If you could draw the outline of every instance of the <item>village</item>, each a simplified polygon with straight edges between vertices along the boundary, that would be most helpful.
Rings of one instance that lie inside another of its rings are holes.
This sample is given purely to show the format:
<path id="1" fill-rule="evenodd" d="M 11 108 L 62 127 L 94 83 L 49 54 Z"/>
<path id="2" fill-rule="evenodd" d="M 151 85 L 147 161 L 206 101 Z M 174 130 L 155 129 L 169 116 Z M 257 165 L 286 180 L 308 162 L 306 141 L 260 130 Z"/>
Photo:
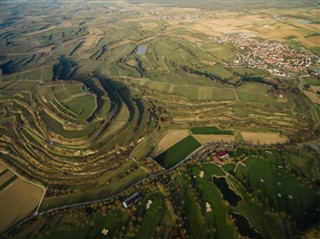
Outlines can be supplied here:
<path id="1" fill-rule="evenodd" d="M 303 48 L 298 51 L 286 45 L 279 42 L 261 39 L 252 34 L 244 33 L 238 33 L 236 34 L 230 34 L 219 37 L 210 37 L 210 39 L 219 44 L 231 44 L 237 48 L 238 52 L 236 53 L 237 59 L 232 63 L 223 63 L 229 67 L 247 67 L 259 69 L 264 69 L 277 76 L 284 77 L 289 77 L 295 74 L 303 76 L 308 76 L 308 69 L 317 62 L 319 62 L 319 57 L 315 55 Z"/>
<path id="2" fill-rule="evenodd" d="M 156 11 L 151 10 L 150 13 L 151 15 L 150 20 L 164 20 L 181 19 L 195 19 L 200 18 L 200 14 L 198 13 L 189 13 L 171 14 L 163 13 Z"/>

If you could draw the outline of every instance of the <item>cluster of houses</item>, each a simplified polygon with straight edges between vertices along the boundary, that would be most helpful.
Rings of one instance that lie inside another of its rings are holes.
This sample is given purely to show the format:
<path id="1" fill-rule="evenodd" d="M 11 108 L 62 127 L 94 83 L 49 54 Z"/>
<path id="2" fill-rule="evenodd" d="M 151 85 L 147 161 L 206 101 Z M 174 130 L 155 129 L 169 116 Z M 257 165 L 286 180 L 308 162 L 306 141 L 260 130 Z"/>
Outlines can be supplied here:
<path id="1" fill-rule="evenodd" d="M 117 12 L 122 13 L 133 12 L 133 10 L 129 8 L 125 8 L 118 6 L 109 6 L 108 4 L 104 4 L 102 8 L 100 7 L 98 8 L 98 10 L 102 10 L 106 13 L 113 13 Z M 93 6 L 95 5 L 90 5 L 90 10 Z M 97 9 L 93 9 L 96 10 L 97 10 Z M 100 5 L 96 5 L 98 6 Z"/>
<path id="2" fill-rule="evenodd" d="M 163 20 L 180 19 L 195 19 L 200 18 L 200 14 L 198 13 L 187 13 L 175 14 L 161 13 L 157 11 L 151 10 L 150 12 L 151 16 L 151 20 Z"/>
<path id="3" fill-rule="evenodd" d="M 274 15 L 273 18 L 279 21 L 283 21 L 289 19 L 289 17 L 285 16 L 278 15 Z"/>
<path id="4" fill-rule="evenodd" d="M 224 63 L 230 67 L 244 67 L 264 69 L 275 75 L 283 77 L 290 77 L 292 72 L 293 72 L 305 75 L 308 71 L 309 67 L 320 60 L 318 56 L 315 55 L 303 48 L 298 51 L 286 45 L 276 41 L 265 40 L 257 37 L 255 35 L 247 33 L 238 33 L 234 34 L 229 34 L 219 37 L 212 37 L 209 39 L 221 44 L 230 44 L 230 43 L 236 47 L 238 51 L 236 55 L 237 59 L 232 63 Z"/>

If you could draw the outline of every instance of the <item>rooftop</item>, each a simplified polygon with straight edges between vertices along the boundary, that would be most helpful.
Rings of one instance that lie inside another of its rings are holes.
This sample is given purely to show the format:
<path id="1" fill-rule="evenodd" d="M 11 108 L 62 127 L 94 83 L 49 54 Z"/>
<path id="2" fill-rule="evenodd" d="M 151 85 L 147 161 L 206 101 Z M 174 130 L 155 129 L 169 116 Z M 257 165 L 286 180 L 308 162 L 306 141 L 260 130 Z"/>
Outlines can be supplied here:
<path id="1" fill-rule="evenodd" d="M 137 193 L 135 193 L 124 201 L 123 200 L 123 205 L 126 209 L 127 208 L 131 205 L 137 201 L 141 199 L 141 198 L 140 194 L 136 192 Z"/>
<path id="2" fill-rule="evenodd" d="M 229 157 L 228 156 L 230 155 L 226 152 L 228 151 L 222 150 L 220 151 L 215 155 L 220 159 L 221 158 Z"/>

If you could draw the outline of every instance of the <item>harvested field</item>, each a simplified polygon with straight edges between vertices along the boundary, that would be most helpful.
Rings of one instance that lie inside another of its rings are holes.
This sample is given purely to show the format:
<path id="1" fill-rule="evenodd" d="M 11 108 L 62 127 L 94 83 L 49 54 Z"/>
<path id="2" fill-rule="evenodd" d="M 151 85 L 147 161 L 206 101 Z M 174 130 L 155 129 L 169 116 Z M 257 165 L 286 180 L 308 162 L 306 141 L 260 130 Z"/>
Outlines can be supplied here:
<path id="1" fill-rule="evenodd" d="M 1 173 L 6 170 L 6 167 L 4 165 L 0 164 L 0 173 Z"/>
<path id="2" fill-rule="evenodd" d="M 199 134 L 195 134 L 197 135 L 193 135 L 193 136 L 196 140 L 202 144 L 204 144 L 212 142 L 221 142 L 221 141 L 230 143 L 234 141 L 235 140 L 234 136 L 228 135 L 217 135 Z"/>
<path id="3" fill-rule="evenodd" d="M 3 184 L 15 175 L 12 171 L 10 171 L 10 170 L 6 172 L 2 175 L 1 175 L 0 179 L 0 183 L 1 185 Z"/>
<path id="4" fill-rule="evenodd" d="M 77 53 L 83 53 L 85 52 L 92 47 L 95 47 L 101 38 L 104 34 L 102 30 L 95 28 L 90 28 L 89 31 L 89 36 L 87 37 L 86 38 L 82 45 L 81 45 L 77 51 L 79 52 Z"/>
<path id="5" fill-rule="evenodd" d="M 319 36 L 313 36 L 311 35 L 318 32 L 318 28 L 317 24 L 305 24 L 301 23 L 301 19 L 294 18 L 290 18 L 282 22 L 276 20 L 270 17 L 264 17 L 260 15 L 246 15 L 238 16 L 233 15 L 229 16 L 225 16 L 221 19 L 202 19 L 196 23 L 190 26 L 190 28 L 198 32 L 204 33 L 212 36 L 216 36 L 222 33 L 226 34 L 242 32 L 249 33 L 256 35 L 260 37 L 280 41 L 291 35 L 296 35 L 296 41 L 300 42 L 309 47 L 314 47 L 318 45 Z"/>
<path id="6" fill-rule="evenodd" d="M 35 31 L 25 34 L 25 36 L 30 36 L 35 35 L 46 32 L 50 31 L 57 28 L 57 26 L 50 26 L 50 27 L 40 30 Z"/>
<path id="7" fill-rule="evenodd" d="M 0 232 L 4 231 L 7 228 L 22 219 L 31 214 L 36 208 L 40 202 L 42 196 L 45 191 L 41 188 L 26 182 L 22 179 L 18 178 L 3 190 L 0 193 L 0 202 L 1 200 L 0 207 L 1 214 L 0 221 Z"/>
<path id="8" fill-rule="evenodd" d="M 108 135 L 110 135 L 123 127 L 127 122 L 129 118 L 130 114 L 129 110 L 126 105 L 123 105 L 123 106 L 120 111 L 119 114 L 114 122 L 110 126 L 108 133 Z"/>
<path id="9" fill-rule="evenodd" d="M 145 30 L 148 30 L 153 29 L 159 26 L 158 25 L 158 24 L 154 22 L 139 22 L 140 27 Z"/>
<path id="10" fill-rule="evenodd" d="M 254 132 L 242 132 L 241 134 L 244 141 L 244 142 L 248 143 L 257 144 L 268 144 L 279 143 L 283 143 L 287 142 L 288 139 L 284 136 L 282 136 L 278 133 L 274 133 Z"/>
<path id="11" fill-rule="evenodd" d="M 175 131 L 169 131 L 160 141 L 155 148 L 153 152 L 153 156 L 155 157 L 159 155 L 163 152 L 165 151 L 178 142 L 185 138 L 190 134 L 189 131 L 185 130 L 177 130 Z"/>
<path id="12" fill-rule="evenodd" d="M 319 104 L 320 104 L 320 96 L 317 94 L 313 92 L 308 91 L 304 91 L 305 95 L 313 102 Z"/>

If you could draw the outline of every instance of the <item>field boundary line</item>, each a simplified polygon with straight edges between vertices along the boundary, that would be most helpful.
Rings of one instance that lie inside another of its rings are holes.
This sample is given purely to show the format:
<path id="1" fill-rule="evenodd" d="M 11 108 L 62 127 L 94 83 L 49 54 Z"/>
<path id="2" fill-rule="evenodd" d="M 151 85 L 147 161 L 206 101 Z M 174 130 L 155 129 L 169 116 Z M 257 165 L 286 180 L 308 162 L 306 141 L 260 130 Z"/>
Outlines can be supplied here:
<path id="1" fill-rule="evenodd" d="M 40 184 L 35 183 L 25 178 L 15 171 L 13 169 L 3 162 L 1 162 L 1 164 L 8 168 L 11 171 L 19 178 L 24 181 L 42 189 L 43 189 L 43 192 L 40 200 L 33 214 L 33 216 L 37 216 L 38 214 L 39 209 L 45 196 L 46 192 L 46 187 Z"/>
<path id="2" fill-rule="evenodd" d="M 38 184 L 29 180 L 22 176 L 10 167 L 5 163 L 4 162 L 0 162 L 2 164 L 10 170 L 17 176 L 24 181 L 38 187 L 42 188 L 44 190 L 44 194 L 46 191 L 46 187 L 40 184 Z"/>
<path id="3" fill-rule="evenodd" d="M 239 100 L 239 99 L 234 89 L 233 88 L 233 92 L 237 100 L 238 102 Z"/>
<path id="4" fill-rule="evenodd" d="M 0 163 L 6 167 L 12 172 L 19 178 L 24 181 L 33 185 L 42 189 L 43 189 L 43 193 L 36 209 L 34 213 L 34 215 L 38 215 L 37 214 L 46 193 L 47 189 L 46 187 L 40 184 L 38 184 L 29 180 L 22 176 L 11 168 L 5 163 L 4 162 L 0 162 Z"/>

